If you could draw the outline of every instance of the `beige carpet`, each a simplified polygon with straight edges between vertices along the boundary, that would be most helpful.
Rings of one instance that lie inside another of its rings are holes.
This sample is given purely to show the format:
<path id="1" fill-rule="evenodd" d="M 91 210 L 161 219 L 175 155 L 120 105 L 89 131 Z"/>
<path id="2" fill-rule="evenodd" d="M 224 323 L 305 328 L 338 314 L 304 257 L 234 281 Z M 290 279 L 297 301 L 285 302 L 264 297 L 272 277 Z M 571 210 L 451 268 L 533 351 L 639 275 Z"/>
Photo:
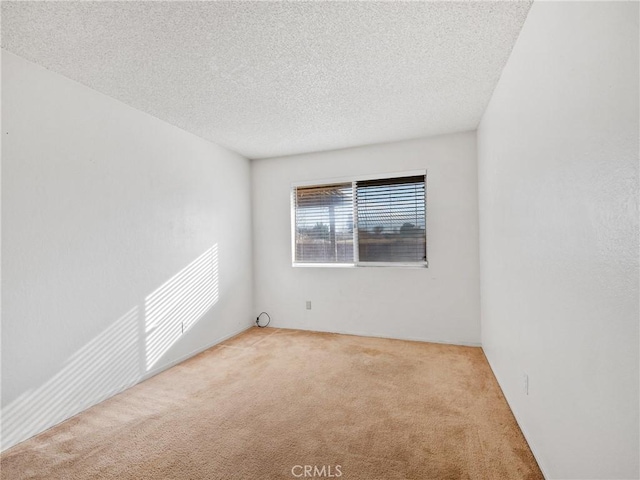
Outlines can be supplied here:
<path id="1" fill-rule="evenodd" d="M 543 479 L 541 473 L 505 401 L 480 348 L 464 347 L 255 327 L 5 452 L 1 457 L 2 479 L 239 479 L 331 478 L 372 480 L 413 479 Z"/>

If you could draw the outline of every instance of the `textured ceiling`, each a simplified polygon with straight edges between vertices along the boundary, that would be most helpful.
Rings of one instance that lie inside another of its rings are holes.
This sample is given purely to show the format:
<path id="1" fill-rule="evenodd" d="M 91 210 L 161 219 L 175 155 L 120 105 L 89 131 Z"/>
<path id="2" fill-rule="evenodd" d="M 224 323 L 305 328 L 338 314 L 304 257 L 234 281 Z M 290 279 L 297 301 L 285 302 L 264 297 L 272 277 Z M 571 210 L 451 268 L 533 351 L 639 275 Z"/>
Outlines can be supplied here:
<path id="1" fill-rule="evenodd" d="M 2 44 L 3 48 L 198 135 L 252 158 L 275 156 L 392 141 L 476 128 L 526 17 L 531 2 L 112 2 L 2 2 Z"/>

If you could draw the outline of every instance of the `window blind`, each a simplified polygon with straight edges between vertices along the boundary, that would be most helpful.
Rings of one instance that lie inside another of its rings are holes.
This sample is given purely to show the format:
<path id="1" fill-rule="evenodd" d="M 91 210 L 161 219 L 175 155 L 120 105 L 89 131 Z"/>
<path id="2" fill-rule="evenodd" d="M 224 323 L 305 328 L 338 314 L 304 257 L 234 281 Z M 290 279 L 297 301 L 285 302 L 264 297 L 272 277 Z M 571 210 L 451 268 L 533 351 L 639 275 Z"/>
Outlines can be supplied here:
<path id="1" fill-rule="evenodd" d="M 357 223 L 359 262 L 394 262 L 409 263 L 426 261 L 425 175 L 356 182 Z"/>
<path id="2" fill-rule="evenodd" d="M 354 259 L 353 224 L 353 190 L 351 182 L 343 184 L 295 188 L 295 261 L 303 263 L 353 263 Z"/>

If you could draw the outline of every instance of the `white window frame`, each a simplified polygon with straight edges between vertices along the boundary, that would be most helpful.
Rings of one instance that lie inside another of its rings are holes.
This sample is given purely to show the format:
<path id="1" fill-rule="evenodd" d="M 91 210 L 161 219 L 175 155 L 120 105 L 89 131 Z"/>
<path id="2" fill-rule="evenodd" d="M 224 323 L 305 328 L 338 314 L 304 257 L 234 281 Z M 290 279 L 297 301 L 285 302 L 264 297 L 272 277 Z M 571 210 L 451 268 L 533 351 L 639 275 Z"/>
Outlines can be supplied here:
<path id="1" fill-rule="evenodd" d="M 427 170 L 413 170 L 408 171 L 333 178 L 309 181 L 292 182 L 290 186 L 291 232 L 291 250 L 292 268 L 345 268 L 378 267 L 423 268 L 428 268 L 427 214 L 427 197 L 428 193 L 427 182 Z M 357 228 L 356 182 L 361 181 L 398 178 L 423 175 L 425 179 L 425 261 L 419 262 L 360 262 L 358 253 Z M 354 210 L 354 225 L 353 229 L 354 241 L 354 262 L 346 263 L 318 263 L 296 262 L 296 188 L 336 184 L 351 183 L 353 188 Z"/>

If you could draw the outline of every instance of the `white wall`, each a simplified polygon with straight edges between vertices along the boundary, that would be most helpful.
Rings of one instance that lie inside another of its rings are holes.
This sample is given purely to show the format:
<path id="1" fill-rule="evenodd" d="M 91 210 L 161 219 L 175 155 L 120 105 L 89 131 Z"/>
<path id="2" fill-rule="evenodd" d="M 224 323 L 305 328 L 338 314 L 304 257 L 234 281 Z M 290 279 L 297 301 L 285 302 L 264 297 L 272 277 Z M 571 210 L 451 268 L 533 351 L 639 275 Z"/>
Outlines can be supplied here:
<path id="1" fill-rule="evenodd" d="M 535 2 L 478 130 L 482 323 L 482 344 L 499 381 L 546 475 L 551 479 L 605 479 L 638 478 L 639 377 L 638 236 L 638 58 L 638 2 Z M 529 395 L 524 395 L 523 373 L 529 374 Z"/>
<path id="2" fill-rule="evenodd" d="M 9 53 L 2 52 L 2 380 L 3 448 L 10 446 L 70 416 L 190 354 L 250 326 L 252 319 L 251 304 L 250 173 L 248 160 Z"/>
<path id="3" fill-rule="evenodd" d="M 265 309 L 271 316 L 273 326 L 463 344 L 479 344 L 479 280 L 476 143 L 474 131 L 425 139 L 319 153 L 252 161 L 254 256 L 254 305 L 256 314 Z M 426 168 L 428 172 L 427 187 L 427 234 L 429 269 L 387 267 L 345 268 L 291 267 L 291 237 L 290 192 L 292 182 L 319 180 L 348 176 L 407 171 Z M 305 310 L 305 300 L 312 301 L 312 310 Z"/>

